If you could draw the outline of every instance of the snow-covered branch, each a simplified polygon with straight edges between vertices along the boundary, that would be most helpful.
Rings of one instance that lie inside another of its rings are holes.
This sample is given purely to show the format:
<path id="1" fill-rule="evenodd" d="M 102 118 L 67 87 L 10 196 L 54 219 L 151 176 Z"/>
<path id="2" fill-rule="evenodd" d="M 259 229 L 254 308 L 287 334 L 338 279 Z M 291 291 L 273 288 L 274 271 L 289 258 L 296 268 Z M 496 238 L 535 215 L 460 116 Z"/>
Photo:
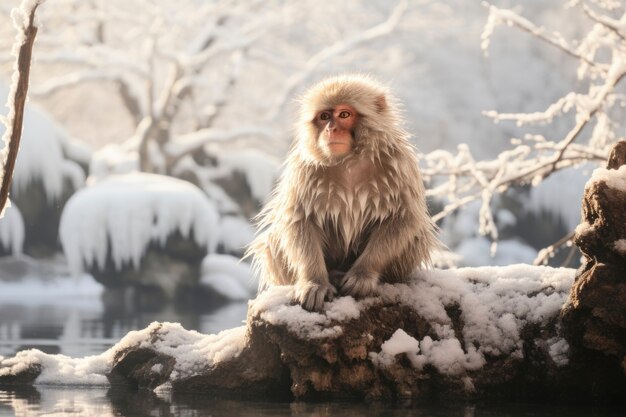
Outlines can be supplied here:
<path id="1" fill-rule="evenodd" d="M 35 22 L 35 13 L 38 6 L 46 0 L 23 0 L 20 7 L 13 9 L 12 16 L 17 33 L 13 51 L 16 58 L 13 74 L 13 80 L 8 97 L 7 107 L 9 108 L 5 132 L 3 136 L 4 147 L 1 154 L 2 165 L 0 195 L 0 218 L 3 217 L 7 202 L 22 131 L 24 111 L 28 89 L 32 50 L 38 28 Z"/>
<path id="2" fill-rule="evenodd" d="M 559 34 L 538 26 L 510 10 L 504 10 L 484 3 L 489 9 L 489 16 L 483 32 L 483 49 L 487 50 L 494 28 L 502 23 L 519 28 L 577 58 L 580 65 L 578 73 L 579 77 L 586 77 L 587 90 L 583 92 L 569 92 L 541 112 L 527 113 L 501 113 L 490 111 L 483 113 L 495 121 L 513 121 L 519 126 L 548 124 L 569 112 L 574 112 L 573 127 L 560 139 L 548 139 L 540 134 L 526 134 L 523 140 L 512 139 L 512 148 L 503 152 L 492 160 L 476 161 L 467 146 L 460 146 L 456 155 L 447 152 L 439 151 L 423 156 L 424 174 L 431 187 L 427 195 L 443 200 L 444 208 L 433 217 L 440 220 L 458 209 L 478 200 L 482 202 L 479 213 L 479 232 L 495 241 L 498 237 L 498 230 L 492 214 L 493 197 L 515 186 L 538 186 L 542 181 L 555 172 L 591 161 L 604 161 L 613 143 L 623 134 L 624 122 L 624 109 L 620 92 L 626 73 L 626 43 L 621 35 L 626 23 L 626 14 L 618 20 L 600 14 L 584 6 L 585 14 L 597 23 L 586 35 L 582 42 L 568 41 Z M 572 241 L 567 236 L 541 252 L 536 262 L 545 262 L 555 249 Z M 594 61 L 597 51 L 608 48 L 611 52 L 611 61 L 600 64 Z M 598 70 L 587 73 L 589 66 Z"/>
<path id="3" fill-rule="evenodd" d="M 387 35 L 394 31 L 408 7 L 407 0 L 400 2 L 392 11 L 387 20 L 373 27 L 349 37 L 342 39 L 326 48 L 323 49 L 311 57 L 297 73 L 293 75 L 286 81 L 282 92 L 278 94 L 279 100 L 273 108 L 273 112 L 270 118 L 273 118 L 280 114 L 288 102 L 294 91 L 313 75 L 316 70 L 323 64 L 327 62 L 331 59 L 356 48 L 363 44 Z"/>
<path id="4" fill-rule="evenodd" d="M 495 28 L 499 25 L 515 26 L 531 34 L 541 40 L 558 48 L 569 55 L 582 61 L 592 67 L 596 68 L 601 72 L 606 72 L 605 66 L 594 61 L 576 51 L 563 37 L 559 32 L 548 32 L 545 28 L 537 26 L 527 19 L 523 18 L 512 10 L 498 8 L 486 2 L 481 3 L 489 9 L 489 15 L 483 31 L 481 47 L 486 54 L 490 44 L 490 40 Z"/>

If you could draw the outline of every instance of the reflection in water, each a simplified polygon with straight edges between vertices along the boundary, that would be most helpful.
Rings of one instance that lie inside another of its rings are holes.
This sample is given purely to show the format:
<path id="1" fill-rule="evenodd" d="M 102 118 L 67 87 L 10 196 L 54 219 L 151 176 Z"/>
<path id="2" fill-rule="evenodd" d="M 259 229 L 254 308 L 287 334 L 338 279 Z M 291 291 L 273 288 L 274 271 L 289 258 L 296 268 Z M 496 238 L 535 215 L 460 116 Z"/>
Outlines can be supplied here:
<path id="1" fill-rule="evenodd" d="M 125 387 L 102 388 L 24 387 L 0 387 L 0 416 L 10 416 L 25 417 L 50 415 L 107 417 L 112 416 L 152 416 L 159 417 L 182 416 L 207 416 L 258 417 L 283 416 L 306 417 L 342 417 L 365 416 L 432 417 L 546 417 L 556 415 L 579 417 L 587 416 L 608 417 L 623 416 L 623 410 L 594 407 L 554 406 L 531 404 L 477 404 L 461 403 L 397 405 L 343 401 L 307 403 L 301 402 L 267 402 L 232 400 L 206 395 L 173 395 L 169 393 L 156 393 L 146 390 L 136 390 Z"/>
<path id="2" fill-rule="evenodd" d="M 47 353 L 60 353 L 74 357 L 80 357 L 102 353 L 118 341 L 130 331 L 144 328 L 154 321 L 180 322 L 187 329 L 197 330 L 203 333 L 216 333 L 225 329 L 240 326 L 246 315 L 247 303 L 237 302 L 214 307 L 206 306 L 192 308 L 164 303 L 157 308 L 153 305 L 145 306 L 140 304 L 103 302 L 98 294 L 70 299 L 65 299 L 57 303 L 53 300 L 39 300 L 35 303 L 31 302 L 0 300 L 0 355 L 11 356 L 18 351 L 31 348 L 36 348 Z"/>

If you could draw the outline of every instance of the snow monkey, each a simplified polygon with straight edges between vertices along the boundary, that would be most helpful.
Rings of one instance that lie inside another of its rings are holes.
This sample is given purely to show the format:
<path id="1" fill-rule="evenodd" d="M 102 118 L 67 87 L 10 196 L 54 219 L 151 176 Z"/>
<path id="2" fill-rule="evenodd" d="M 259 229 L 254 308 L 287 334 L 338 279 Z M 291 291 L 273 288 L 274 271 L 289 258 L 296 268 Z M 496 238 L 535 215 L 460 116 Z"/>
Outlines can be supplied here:
<path id="1" fill-rule="evenodd" d="M 315 85 L 304 95 L 296 128 L 296 136 L 288 155 L 282 174 L 270 200 L 259 215 L 260 231 L 248 251 L 260 276 L 260 291 L 271 285 L 294 284 L 294 300 L 308 310 L 321 310 L 325 301 L 333 299 L 337 292 L 359 298 L 373 294 L 379 282 L 403 282 L 416 267 L 429 265 L 431 251 L 437 246 L 436 229 L 427 211 L 424 188 L 415 152 L 400 124 L 394 101 L 385 87 L 366 76 L 345 75 L 326 79 Z"/>

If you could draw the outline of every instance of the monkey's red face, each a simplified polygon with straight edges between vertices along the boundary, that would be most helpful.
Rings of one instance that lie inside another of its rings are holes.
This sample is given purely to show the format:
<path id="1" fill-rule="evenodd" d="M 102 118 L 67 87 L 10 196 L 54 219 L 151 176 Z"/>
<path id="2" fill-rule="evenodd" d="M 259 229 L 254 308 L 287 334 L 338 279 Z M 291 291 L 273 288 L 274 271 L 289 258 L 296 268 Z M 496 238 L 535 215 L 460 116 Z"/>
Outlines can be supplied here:
<path id="1" fill-rule="evenodd" d="M 358 116 L 356 111 L 352 106 L 345 104 L 340 104 L 334 108 L 321 111 L 317 114 L 314 122 L 318 131 L 318 144 L 322 150 L 330 156 L 335 157 L 339 157 L 347 155 L 353 150 L 354 144 L 354 132 Z"/>

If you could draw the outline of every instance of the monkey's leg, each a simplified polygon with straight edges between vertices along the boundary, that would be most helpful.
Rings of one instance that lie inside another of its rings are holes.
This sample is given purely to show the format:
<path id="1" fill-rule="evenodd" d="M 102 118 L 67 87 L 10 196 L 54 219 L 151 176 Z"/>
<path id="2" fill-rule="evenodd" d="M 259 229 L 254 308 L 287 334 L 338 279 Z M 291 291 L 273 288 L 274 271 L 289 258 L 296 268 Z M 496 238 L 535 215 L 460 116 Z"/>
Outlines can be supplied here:
<path id="1" fill-rule="evenodd" d="M 357 297 L 365 297 L 373 294 L 379 283 L 381 275 L 385 268 L 409 248 L 414 240 L 413 228 L 409 226 L 415 223 L 407 218 L 396 217 L 385 220 L 374 229 L 363 252 L 343 278 L 339 290 L 341 294 Z"/>
<path id="2" fill-rule="evenodd" d="M 283 248 L 289 264 L 297 273 L 294 298 L 304 308 L 308 310 L 320 311 L 325 300 L 332 300 L 336 292 L 335 287 L 330 284 L 323 253 L 323 240 L 321 230 L 310 222 L 303 221 L 292 224 L 292 228 L 287 234 L 289 242 Z"/>

